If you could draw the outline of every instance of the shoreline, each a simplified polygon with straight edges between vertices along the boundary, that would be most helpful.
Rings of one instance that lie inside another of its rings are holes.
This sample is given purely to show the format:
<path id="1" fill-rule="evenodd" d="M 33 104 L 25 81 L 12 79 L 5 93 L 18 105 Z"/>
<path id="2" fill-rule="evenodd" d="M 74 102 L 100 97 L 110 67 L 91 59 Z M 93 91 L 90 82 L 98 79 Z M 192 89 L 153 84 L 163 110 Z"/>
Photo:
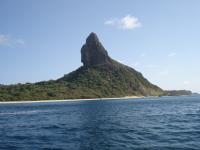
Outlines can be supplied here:
<path id="1" fill-rule="evenodd" d="M 35 100 L 19 101 L 0 101 L 0 104 L 16 104 L 20 103 L 18 104 L 23 103 L 44 103 L 59 102 L 66 102 L 81 101 L 86 101 L 101 100 L 112 100 L 117 99 L 115 100 L 120 99 L 135 99 L 144 98 L 144 96 L 126 96 L 124 97 L 108 98 L 100 98 L 84 99 L 70 99 L 54 100 Z"/>

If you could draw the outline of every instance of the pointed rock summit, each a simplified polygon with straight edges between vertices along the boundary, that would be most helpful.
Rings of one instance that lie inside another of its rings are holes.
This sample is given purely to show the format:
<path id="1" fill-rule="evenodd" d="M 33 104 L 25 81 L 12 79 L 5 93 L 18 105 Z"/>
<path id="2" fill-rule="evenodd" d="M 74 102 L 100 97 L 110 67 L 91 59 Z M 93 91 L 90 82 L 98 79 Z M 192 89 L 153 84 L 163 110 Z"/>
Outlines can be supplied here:
<path id="1" fill-rule="evenodd" d="M 179 91 L 165 91 L 153 84 L 148 81 L 141 73 L 130 67 L 118 62 L 110 57 L 109 56 L 105 48 L 103 47 L 95 33 L 91 33 L 86 39 L 86 43 L 82 46 L 81 51 L 81 61 L 83 62 L 83 66 L 80 66 L 77 70 L 71 72 L 56 80 L 45 81 L 34 83 L 21 84 L 11 85 L 0 85 L 0 101 L 4 101 L 35 100 L 39 100 L 43 99 L 47 100 L 60 99 L 82 99 L 101 98 L 105 98 L 109 97 L 113 98 L 117 97 L 142 96 L 160 96 L 164 95 L 168 96 L 173 95 L 175 96 L 180 95 L 188 95 L 192 92 L 183 90 Z M 21 89 L 27 89 L 25 91 Z"/>
<path id="2" fill-rule="evenodd" d="M 87 36 L 86 43 L 82 46 L 81 51 L 81 60 L 84 65 L 85 66 L 87 67 L 92 66 L 104 64 L 109 63 L 111 62 L 111 58 L 109 57 L 107 52 L 106 50 L 100 42 L 96 34 L 92 32 L 88 37 Z"/>

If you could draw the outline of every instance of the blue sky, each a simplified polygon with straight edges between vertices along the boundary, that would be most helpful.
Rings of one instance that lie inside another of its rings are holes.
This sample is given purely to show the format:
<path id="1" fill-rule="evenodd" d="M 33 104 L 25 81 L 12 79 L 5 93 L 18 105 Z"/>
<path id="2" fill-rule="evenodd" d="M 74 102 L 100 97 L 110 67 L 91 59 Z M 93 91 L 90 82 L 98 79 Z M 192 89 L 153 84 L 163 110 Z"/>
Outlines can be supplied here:
<path id="1" fill-rule="evenodd" d="M 15 1 L 9 0 L 0 0 L 0 71 L 0 84 L 8 84 L 34 82 L 45 80 L 56 79 L 76 69 L 82 64 L 80 60 L 80 52 L 81 46 L 85 43 L 85 39 L 90 32 L 96 32 L 111 57 L 142 72 L 145 77 L 155 84 L 164 89 L 188 89 L 196 92 L 200 92 L 199 80 L 200 74 L 200 63 L 199 59 L 200 55 L 200 8 L 200 0 L 150 0 L 108 0 L 86 0 L 82 1 L 74 0 L 19 0 Z"/>

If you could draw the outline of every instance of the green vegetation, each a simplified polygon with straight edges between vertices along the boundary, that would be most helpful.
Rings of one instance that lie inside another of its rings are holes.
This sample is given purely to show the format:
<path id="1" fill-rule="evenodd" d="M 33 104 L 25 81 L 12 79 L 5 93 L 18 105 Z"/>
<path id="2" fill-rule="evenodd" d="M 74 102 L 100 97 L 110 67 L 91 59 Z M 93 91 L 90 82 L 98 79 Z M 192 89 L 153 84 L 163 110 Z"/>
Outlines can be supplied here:
<path id="1" fill-rule="evenodd" d="M 163 95 L 166 96 L 176 96 L 186 95 L 190 95 L 194 94 L 190 91 L 186 90 L 167 90 L 169 91 L 165 91 Z"/>
<path id="2" fill-rule="evenodd" d="M 53 80 L 35 83 L 19 84 L 6 86 L 4 85 L 0 85 L 0 101 L 9 101 L 32 100 L 38 100 L 61 99 L 74 99 L 97 98 L 113 97 L 136 96 L 144 96 L 183 95 L 187 95 L 191 93 L 187 91 L 164 91 L 160 88 L 155 85 L 151 84 L 148 80 L 144 78 L 142 74 L 133 69 L 118 62 L 109 57 L 107 52 L 100 42 L 96 34 L 95 33 L 91 33 L 86 40 L 86 43 L 82 46 L 81 51 L 81 61 L 83 62 L 83 66 L 76 70 L 77 71 L 72 72 L 57 80 Z"/>
<path id="3" fill-rule="evenodd" d="M 0 85 L 0 101 L 10 101 L 29 100 L 64 99 L 92 98 L 115 97 L 121 97 L 129 95 L 144 96 L 154 95 L 154 96 L 163 94 L 162 89 L 152 84 L 142 76 L 142 74 L 127 66 L 121 64 L 113 60 L 112 64 L 99 65 L 91 67 L 81 67 L 75 71 L 57 80 L 53 80 L 35 83 L 33 84 L 30 83 L 24 84 L 8 85 L 10 86 Z"/>

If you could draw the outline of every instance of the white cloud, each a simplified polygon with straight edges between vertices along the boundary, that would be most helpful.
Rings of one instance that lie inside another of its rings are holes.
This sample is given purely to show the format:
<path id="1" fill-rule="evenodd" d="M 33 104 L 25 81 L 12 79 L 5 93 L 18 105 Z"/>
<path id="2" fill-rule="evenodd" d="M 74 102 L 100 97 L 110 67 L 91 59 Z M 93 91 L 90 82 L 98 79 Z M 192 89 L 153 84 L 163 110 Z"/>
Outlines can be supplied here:
<path id="1" fill-rule="evenodd" d="M 9 39 L 8 36 L 1 34 L 0 35 L 0 45 L 7 45 L 9 43 Z"/>
<path id="2" fill-rule="evenodd" d="M 130 15 L 127 15 L 122 18 L 115 18 L 108 20 L 104 22 L 105 25 L 114 26 L 120 29 L 123 29 L 128 30 L 136 28 L 141 27 L 141 23 L 139 22 L 138 18 L 135 17 Z"/>
<path id="3" fill-rule="evenodd" d="M 168 54 L 168 57 L 173 57 L 177 55 L 177 53 L 176 52 L 172 52 Z"/>
<path id="4" fill-rule="evenodd" d="M 118 20 L 115 19 L 111 19 L 113 20 L 108 20 L 103 23 L 106 25 L 115 25 L 115 22 Z"/>
<path id="5" fill-rule="evenodd" d="M 141 24 L 138 19 L 139 18 L 137 18 L 133 16 L 128 15 L 126 16 L 120 20 L 120 27 L 123 29 L 131 29 L 136 28 L 141 26 Z"/>
<path id="6" fill-rule="evenodd" d="M 12 48 L 16 46 L 21 46 L 25 45 L 25 41 L 23 39 L 19 38 L 14 38 L 10 36 L 2 34 L 0 34 L 0 46 L 7 46 Z"/>

